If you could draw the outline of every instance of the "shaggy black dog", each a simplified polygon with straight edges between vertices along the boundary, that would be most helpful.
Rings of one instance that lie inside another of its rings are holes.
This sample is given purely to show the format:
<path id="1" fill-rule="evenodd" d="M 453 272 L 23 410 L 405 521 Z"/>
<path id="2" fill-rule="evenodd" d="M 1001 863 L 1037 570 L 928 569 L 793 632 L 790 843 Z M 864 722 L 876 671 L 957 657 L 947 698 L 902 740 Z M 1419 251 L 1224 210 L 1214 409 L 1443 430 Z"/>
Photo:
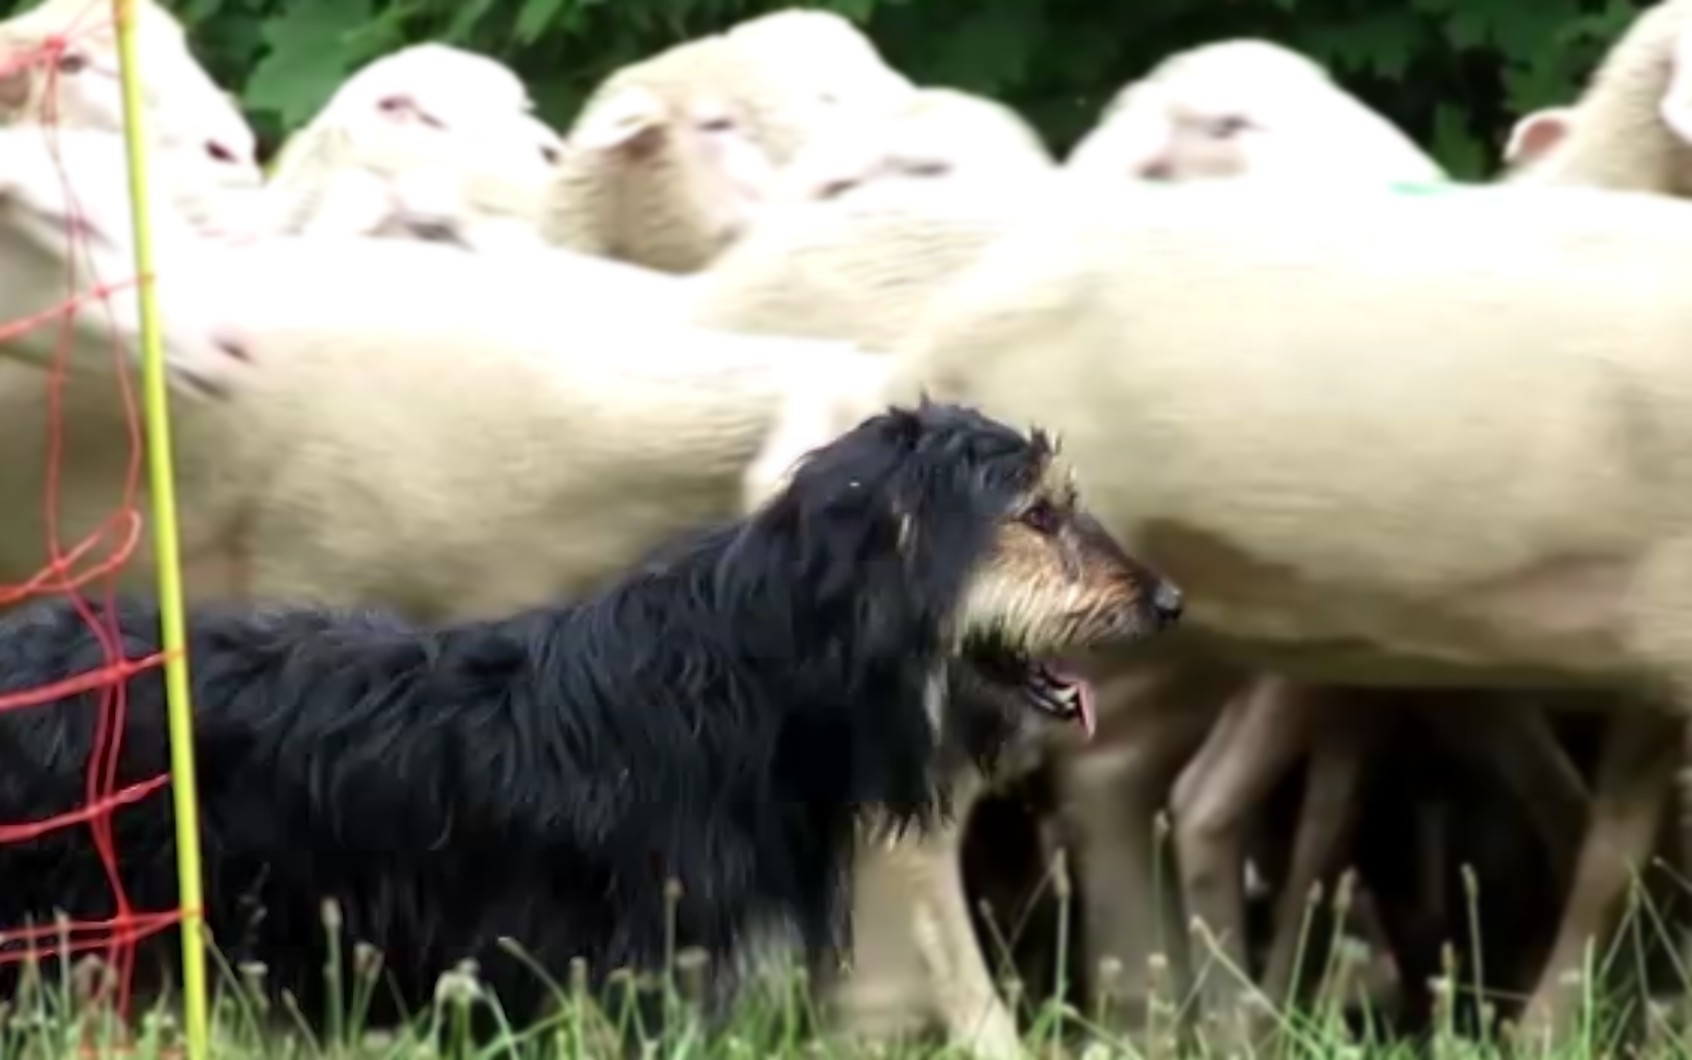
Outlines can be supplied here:
<path id="1" fill-rule="evenodd" d="M 1180 594 L 1129 558 L 1079 506 L 1050 444 L 961 407 L 926 403 L 876 416 L 807 457 L 784 490 L 750 518 L 681 541 L 590 598 L 494 620 L 423 629 L 386 612 L 202 606 L 189 619 L 210 928 L 226 956 L 264 963 L 272 989 L 290 989 L 312 1013 L 327 1001 L 322 900 L 337 900 L 345 939 L 380 949 L 394 995 L 413 1012 L 427 1007 L 438 975 L 468 956 L 516 1020 L 550 997 L 540 978 L 498 943 L 508 935 L 557 978 L 580 956 L 594 973 L 661 967 L 670 944 L 704 948 L 729 997 L 759 941 L 791 939 L 814 961 L 838 945 L 854 827 L 870 811 L 896 822 L 920 821 L 932 810 L 948 755 L 985 755 L 1031 712 L 1090 717 L 1088 695 L 1036 660 L 1084 646 L 1153 633 L 1176 618 Z M 40 819 L 82 803 L 97 714 L 92 696 L 0 715 L 0 821 Z M 56 907 L 78 920 L 112 915 L 108 885 L 87 831 L 79 826 L 0 850 L 0 926 L 49 921 Z M 100 643 L 68 603 L 52 602 L 0 618 L 0 693 L 42 685 L 102 666 Z M 163 790 L 114 813 L 124 883 L 137 909 L 175 905 L 171 807 Z M 153 670 L 131 682 L 119 782 L 139 782 L 168 768 L 163 682 Z M 159 647 L 155 604 L 127 598 L 111 614 L 132 659 Z M 174 934 L 150 945 L 161 963 L 175 956 Z"/>

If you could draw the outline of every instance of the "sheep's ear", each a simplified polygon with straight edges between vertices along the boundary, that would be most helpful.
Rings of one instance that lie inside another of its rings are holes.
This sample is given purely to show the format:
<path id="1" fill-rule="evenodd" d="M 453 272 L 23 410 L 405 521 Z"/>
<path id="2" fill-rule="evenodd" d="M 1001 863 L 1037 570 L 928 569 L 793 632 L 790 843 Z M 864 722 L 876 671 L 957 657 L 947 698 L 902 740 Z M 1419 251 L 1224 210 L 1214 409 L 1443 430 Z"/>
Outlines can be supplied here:
<path id="1" fill-rule="evenodd" d="M 1568 107 L 1551 107 L 1532 112 L 1519 119 L 1513 127 L 1503 152 L 1503 159 L 1506 164 L 1515 165 L 1533 161 L 1552 149 L 1567 136 L 1572 122 L 1572 109 Z"/>
<path id="2" fill-rule="evenodd" d="M 1673 38 L 1670 56 L 1670 74 L 1667 86 L 1659 103 L 1659 114 L 1668 128 L 1684 142 L 1692 146 L 1692 26 L 1683 29 Z"/>
<path id="3" fill-rule="evenodd" d="M 662 100 L 653 92 L 637 86 L 623 91 L 595 106 L 566 139 L 571 145 L 587 150 L 607 151 L 632 148 L 653 142 L 666 128 L 668 113 Z"/>
<path id="4" fill-rule="evenodd" d="M 0 108 L 11 110 L 20 109 L 28 103 L 34 67 L 20 50 L 11 48 L 0 48 Z"/>

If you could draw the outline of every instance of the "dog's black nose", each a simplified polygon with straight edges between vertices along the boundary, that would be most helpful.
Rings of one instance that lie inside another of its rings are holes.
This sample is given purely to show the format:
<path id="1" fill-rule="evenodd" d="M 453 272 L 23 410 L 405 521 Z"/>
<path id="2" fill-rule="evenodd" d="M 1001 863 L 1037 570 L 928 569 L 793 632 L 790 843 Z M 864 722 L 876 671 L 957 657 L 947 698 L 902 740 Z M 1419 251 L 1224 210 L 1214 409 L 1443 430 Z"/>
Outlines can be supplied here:
<path id="1" fill-rule="evenodd" d="M 1184 602 L 1184 596 L 1181 590 L 1172 582 L 1164 580 L 1159 582 L 1153 593 L 1151 602 L 1160 626 L 1168 626 L 1174 624 L 1182 613 Z"/>

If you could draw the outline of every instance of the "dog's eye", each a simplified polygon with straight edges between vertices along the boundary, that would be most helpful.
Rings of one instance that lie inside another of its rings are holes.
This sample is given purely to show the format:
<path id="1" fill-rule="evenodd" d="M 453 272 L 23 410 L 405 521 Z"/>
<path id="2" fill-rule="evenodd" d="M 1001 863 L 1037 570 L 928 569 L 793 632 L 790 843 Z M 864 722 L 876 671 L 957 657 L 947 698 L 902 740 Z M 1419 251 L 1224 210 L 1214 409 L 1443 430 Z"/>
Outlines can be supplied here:
<path id="1" fill-rule="evenodd" d="M 1036 532 L 1047 535 L 1056 534 L 1061 527 L 1061 517 L 1055 506 L 1048 501 L 1039 500 L 1028 506 L 1021 515 L 1021 521 Z"/>

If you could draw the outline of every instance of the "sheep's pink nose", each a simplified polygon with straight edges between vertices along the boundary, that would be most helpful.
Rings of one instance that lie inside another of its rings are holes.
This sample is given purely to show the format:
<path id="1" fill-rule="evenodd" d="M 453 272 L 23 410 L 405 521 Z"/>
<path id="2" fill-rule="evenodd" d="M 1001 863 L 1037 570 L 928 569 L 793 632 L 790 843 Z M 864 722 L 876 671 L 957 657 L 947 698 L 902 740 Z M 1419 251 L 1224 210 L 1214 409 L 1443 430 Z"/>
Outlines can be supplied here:
<path id="1" fill-rule="evenodd" d="M 1154 181 L 1167 181 L 1173 178 L 1173 168 L 1169 160 L 1160 158 L 1144 165 L 1141 169 L 1140 176 L 1144 179 Z"/>

